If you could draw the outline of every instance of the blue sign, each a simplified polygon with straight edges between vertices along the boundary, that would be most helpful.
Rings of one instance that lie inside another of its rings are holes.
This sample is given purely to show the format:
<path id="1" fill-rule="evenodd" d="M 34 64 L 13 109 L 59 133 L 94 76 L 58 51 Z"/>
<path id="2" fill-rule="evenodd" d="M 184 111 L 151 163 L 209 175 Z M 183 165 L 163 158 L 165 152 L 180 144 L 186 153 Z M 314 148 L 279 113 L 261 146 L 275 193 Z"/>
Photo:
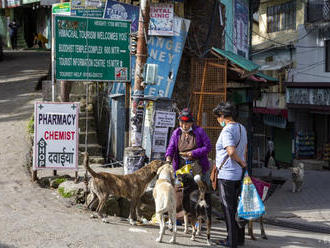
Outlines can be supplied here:
<path id="1" fill-rule="evenodd" d="M 184 47 L 186 37 L 189 29 L 190 21 L 179 17 L 174 17 L 174 36 L 168 37 L 153 36 L 149 37 L 148 44 L 148 55 L 147 64 L 158 64 L 158 75 L 157 80 L 155 85 L 147 85 L 144 92 L 145 95 L 154 96 L 159 96 L 171 98 L 182 54 Z M 124 94 L 125 90 L 125 84 L 114 84 L 112 92 L 114 94 L 121 93 L 119 94 Z M 132 57 L 131 62 L 132 60 L 132 89 L 134 86 L 134 81 L 135 57 Z"/>
<path id="2" fill-rule="evenodd" d="M 115 1 L 112 1 L 108 0 L 106 4 L 105 10 L 104 13 L 104 18 L 115 20 L 131 20 L 131 32 L 136 32 L 138 29 L 139 9 L 139 7 Z"/>

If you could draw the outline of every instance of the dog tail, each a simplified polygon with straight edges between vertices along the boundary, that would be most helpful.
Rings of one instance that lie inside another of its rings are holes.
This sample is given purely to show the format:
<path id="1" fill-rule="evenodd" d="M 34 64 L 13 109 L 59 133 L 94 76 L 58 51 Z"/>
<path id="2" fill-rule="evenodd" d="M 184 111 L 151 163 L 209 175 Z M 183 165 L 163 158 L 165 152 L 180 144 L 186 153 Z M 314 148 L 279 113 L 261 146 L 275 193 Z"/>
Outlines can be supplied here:
<path id="1" fill-rule="evenodd" d="M 101 175 L 97 173 L 93 170 L 90 168 L 89 163 L 89 156 L 87 152 L 85 152 L 84 155 L 84 160 L 83 162 L 85 169 L 93 176 L 91 177 L 103 179 L 105 178 Z"/>

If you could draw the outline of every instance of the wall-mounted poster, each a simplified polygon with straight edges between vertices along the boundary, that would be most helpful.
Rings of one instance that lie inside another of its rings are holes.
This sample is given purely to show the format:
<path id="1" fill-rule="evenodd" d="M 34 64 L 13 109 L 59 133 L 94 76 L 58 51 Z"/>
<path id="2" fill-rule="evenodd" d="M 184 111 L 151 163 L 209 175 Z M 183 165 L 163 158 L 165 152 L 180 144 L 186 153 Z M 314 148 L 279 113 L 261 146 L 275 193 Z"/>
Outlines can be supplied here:
<path id="1" fill-rule="evenodd" d="M 166 36 L 173 36 L 173 32 L 174 20 L 173 21 L 174 13 L 174 6 L 172 3 L 166 4 L 161 3 L 163 4 L 155 4 L 150 6 L 150 18 L 149 31 L 149 35 Z"/>

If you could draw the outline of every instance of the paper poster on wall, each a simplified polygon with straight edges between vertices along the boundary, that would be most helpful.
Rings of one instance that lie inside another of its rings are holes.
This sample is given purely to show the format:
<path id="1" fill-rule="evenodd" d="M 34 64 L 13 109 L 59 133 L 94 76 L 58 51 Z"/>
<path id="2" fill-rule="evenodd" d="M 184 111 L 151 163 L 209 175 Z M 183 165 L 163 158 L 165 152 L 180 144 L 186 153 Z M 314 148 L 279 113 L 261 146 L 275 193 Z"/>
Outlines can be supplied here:
<path id="1" fill-rule="evenodd" d="M 162 128 L 159 127 L 155 128 L 153 138 L 153 144 L 152 148 L 153 152 L 165 153 L 166 152 L 166 148 L 168 132 L 168 128 L 160 127 Z"/>
<path id="2" fill-rule="evenodd" d="M 156 127 L 174 127 L 175 125 L 176 118 L 176 114 L 175 112 L 161 111 L 156 111 L 155 124 Z"/>
<path id="3" fill-rule="evenodd" d="M 173 21 L 174 6 L 172 3 L 166 4 L 160 3 L 162 4 L 154 4 L 150 6 L 150 14 L 149 35 L 167 36 L 171 36 L 174 34 L 173 31 Z"/>
<path id="4" fill-rule="evenodd" d="M 79 127 L 78 123 L 79 113 L 79 103 L 59 103 L 37 102 L 35 104 L 35 113 L 34 118 L 35 122 L 34 147 L 33 170 L 46 169 L 73 169 L 77 171 L 78 161 Z"/>

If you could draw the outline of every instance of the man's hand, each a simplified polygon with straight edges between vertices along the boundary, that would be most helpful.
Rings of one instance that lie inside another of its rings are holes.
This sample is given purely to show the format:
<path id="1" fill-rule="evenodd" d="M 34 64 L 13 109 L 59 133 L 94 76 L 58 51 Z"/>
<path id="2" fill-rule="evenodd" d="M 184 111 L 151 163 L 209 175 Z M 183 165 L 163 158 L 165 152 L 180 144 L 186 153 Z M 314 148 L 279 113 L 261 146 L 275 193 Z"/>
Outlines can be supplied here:
<path id="1" fill-rule="evenodd" d="M 167 156 L 166 159 L 167 162 L 172 162 L 172 158 L 169 156 Z"/>
<path id="2" fill-rule="evenodd" d="M 189 157 L 187 158 L 191 159 L 193 158 L 192 153 L 192 152 L 180 152 L 180 155 L 185 157 Z"/>

